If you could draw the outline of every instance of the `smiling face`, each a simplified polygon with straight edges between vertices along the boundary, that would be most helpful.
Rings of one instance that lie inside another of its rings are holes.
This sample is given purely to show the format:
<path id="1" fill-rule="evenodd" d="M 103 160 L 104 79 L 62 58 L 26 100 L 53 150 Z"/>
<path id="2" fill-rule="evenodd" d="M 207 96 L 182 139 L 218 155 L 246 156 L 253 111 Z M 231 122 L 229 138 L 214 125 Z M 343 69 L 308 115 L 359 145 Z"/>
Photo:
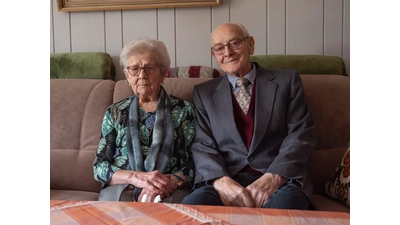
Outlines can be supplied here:
<path id="1" fill-rule="evenodd" d="M 157 66 L 152 74 L 147 74 L 142 68 L 137 76 L 129 74 L 128 70 L 124 68 L 124 72 L 127 79 L 132 88 L 133 92 L 142 100 L 149 99 L 158 99 L 162 82 L 163 82 L 167 74 L 161 74 L 160 67 Z M 147 53 L 135 55 L 130 56 L 128 60 L 128 66 L 132 66 L 143 67 L 147 65 L 158 65 L 155 53 L 147 52 Z"/>
<path id="2" fill-rule="evenodd" d="M 215 54 L 212 50 L 212 54 L 215 58 L 221 69 L 230 75 L 241 77 L 247 74 L 251 70 L 250 57 L 254 52 L 254 40 L 252 36 L 250 36 L 241 42 L 241 47 L 232 51 L 228 46 L 224 46 L 224 53 L 220 55 Z M 241 40 L 245 37 L 241 29 L 238 25 L 234 24 L 223 24 L 216 28 L 212 35 L 211 41 L 212 47 L 213 47 L 219 44 L 227 45 L 230 41 L 235 40 Z"/>

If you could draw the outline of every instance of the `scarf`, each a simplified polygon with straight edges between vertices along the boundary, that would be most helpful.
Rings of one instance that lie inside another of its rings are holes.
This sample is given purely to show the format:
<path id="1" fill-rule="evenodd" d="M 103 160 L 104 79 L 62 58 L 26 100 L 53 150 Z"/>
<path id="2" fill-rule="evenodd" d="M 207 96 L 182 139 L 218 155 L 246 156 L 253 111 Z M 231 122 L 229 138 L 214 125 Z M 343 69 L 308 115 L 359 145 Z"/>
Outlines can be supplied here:
<path id="1" fill-rule="evenodd" d="M 170 102 L 166 92 L 162 86 L 156 110 L 156 118 L 153 130 L 152 139 L 153 140 L 150 149 L 149 154 L 143 162 L 143 153 L 142 153 L 139 135 L 139 114 L 138 97 L 134 94 L 130 107 L 129 118 L 127 126 L 127 148 L 129 163 L 132 170 L 137 171 L 144 171 L 151 172 L 158 169 L 160 172 L 164 173 L 167 166 L 172 155 L 174 145 L 173 134 L 174 130 Z"/>

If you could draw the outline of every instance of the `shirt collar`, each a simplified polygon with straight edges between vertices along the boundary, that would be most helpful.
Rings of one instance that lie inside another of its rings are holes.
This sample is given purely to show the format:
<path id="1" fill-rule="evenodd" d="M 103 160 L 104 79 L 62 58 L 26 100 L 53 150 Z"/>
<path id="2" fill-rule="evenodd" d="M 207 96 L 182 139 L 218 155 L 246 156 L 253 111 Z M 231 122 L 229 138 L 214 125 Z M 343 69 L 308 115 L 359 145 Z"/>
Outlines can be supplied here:
<path id="1" fill-rule="evenodd" d="M 256 77 L 257 71 L 256 67 L 254 63 L 251 63 L 251 67 L 252 67 L 251 71 L 244 76 L 244 78 L 248 79 L 250 83 L 248 84 L 250 85 L 254 84 L 255 79 Z M 228 78 L 229 81 L 233 88 L 237 87 L 236 86 L 236 82 L 239 78 L 239 77 L 227 74 Z"/>

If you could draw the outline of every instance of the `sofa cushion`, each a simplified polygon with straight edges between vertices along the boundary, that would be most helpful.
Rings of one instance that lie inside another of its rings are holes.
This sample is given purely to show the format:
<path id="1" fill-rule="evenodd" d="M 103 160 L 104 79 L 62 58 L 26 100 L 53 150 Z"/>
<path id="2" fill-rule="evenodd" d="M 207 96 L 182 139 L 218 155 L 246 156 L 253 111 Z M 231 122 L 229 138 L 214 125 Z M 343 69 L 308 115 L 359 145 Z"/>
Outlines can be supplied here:
<path id="1" fill-rule="evenodd" d="M 263 67 L 267 69 L 295 69 L 301 74 L 331 74 L 347 76 L 345 64 L 342 58 L 337 56 L 315 55 L 251 55 L 251 62 L 257 62 Z"/>
<path id="2" fill-rule="evenodd" d="M 343 203 L 347 206 L 350 207 L 350 147 L 345 153 L 341 161 L 340 165 L 337 166 L 334 173 L 333 174 L 331 180 L 327 182 L 325 191 L 328 196 L 339 201 Z"/>
<path id="3" fill-rule="evenodd" d="M 324 211 L 328 211 L 345 212 L 350 213 L 350 208 L 346 206 L 340 202 L 329 197 L 322 195 L 317 194 L 313 194 L 311 197 L 311 201 L 312 201 L 317 210 Z"/>
<path id="4" fill-rule="evenodd" d="M 167 73 L 167 77 L 172 78 L 215 78 L 220 76 L 220 72 L 218 70 L 211 67 L 201 66 L 190 66 L 186 67 L 180 67 L 170 68 Z"/>
<path id="5" fill-rule="evenodd" d="M 69 53 L 50 53 L 50 78 L 53 79 L 67 78 L 92 79 L 114 79 L 115 75 L 115 67 L 112 59 L 110 55 L 106 53 L 102 52 L 73 52 Z"/>
<path id="6" fill-rule="evenodd" d="M 301 77 L 304 89 L 306 100 L 311 110 L 313 118 L 316 122 L 318 139 L 317 143 L 316 150 L 329 149 L 340 147 L 347 147 L 350 142 L 350 78 L 348 77 L 336 75 L 306 75 L 302 74 Z"/>
<path id="7" fill-rule="evenodd" d="M 67 190 L 75 190 L 99 192 L 100 188 L 100 183 L 94 180 L 93 169 L 92 164 L 95 158 L 95 152 L 98 146 L 101 128 L 101 123 L 105 112 L 108 106 L 112 104 L 112 100 L 115 82 L 111 80 L 83 79 L 51 79 L 50 94 L 50 185 L 50 189 Z"/>

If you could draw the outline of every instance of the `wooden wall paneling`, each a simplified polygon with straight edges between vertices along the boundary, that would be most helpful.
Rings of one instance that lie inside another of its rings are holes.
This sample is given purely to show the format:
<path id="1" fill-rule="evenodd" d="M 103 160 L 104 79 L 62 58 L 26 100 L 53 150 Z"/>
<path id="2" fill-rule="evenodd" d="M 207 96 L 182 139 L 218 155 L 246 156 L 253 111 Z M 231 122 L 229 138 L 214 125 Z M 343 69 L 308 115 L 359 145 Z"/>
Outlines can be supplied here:
<path id="1" fill-rule="evenodd" d="M 218 69 L 222 75 L 224 73 L 216 61 L 214 57 L 212 57 L 211 52 L 211 46 L 210 42 L 211 34 L 220 24 L 231 21 L 230 20 L 230 0 L 223 0 L 220 6 L 216 7 L 211 7 L 211 28 L 209 32 L 209 36 L 207 40 L 204 40 L 208 43 L 209 49 L 209 53 L 211 56 L 211 63 L 212 67 Z"/>
<path id="2" fill-rule="evenodd" d="M 170 56 L 171 62 L 170 68 L 175 67 L 176 67 L 176 55 L 175 34 L 175 9 L 171 8 L 167 8 L 169 9 L 158 9 L 157 23 L 158 25 L 158 40 L 163 41 L 165 44 L 168 50 Z"/>
<path id="3" fill-rule="evenodd" d="M 104 16 L 104 11 L 93 11 L 89 12 L 71 12 L 71 46 L 72 52 L 105 52 L 105 29 L 104 25 L 105 21 Z"/>
<path id="4" fill-rule="evenodd" d="M 53 1 L 52 7 L 53 17 L 52 16 L 53 22 L 53 26 L 54 44 L 53 42 L 54 50 L 53 48 L 54 53 L 71 52 L 70 25 L 70 13 L 68 12 L 58 12 L 58 10 L 56 0 L 50 0 Z"/>
<path id="5" fill-rule="evenodd" d="M 145 9 L 141 10 L 122 10 L 122 24 L 123 36 L 122 34 L 123 45 L 125 45 L 136 39 L 141 38 L 146 36 L 150 38 L 157 39 L 157 19 L 156 9 Z"/>
<path id="6" fill-rule="evenodd" d="M 52 10 L 53 5 L 53 1 L 51 0 L 50 1 L 50 53 L 54 53 L 54 39 L 53 22 L 53 8 Z"/>
<path id="7" fill-rule="evenodd" d="M 286 54 L 316 54 L 323 55 L 323 1 L 319 0 L 287 0 L 286 7 Z"/>
<path id="8" fill-rule="evenodd" d="M 344 14 L 343 12 L 344 19 L 343 17 L 344 22 L 343 35 L 343 55 L 342 57 L 344 61 L 346 66 L 346 70 L 349 75 L 350 75 L 350 0 L 344 0 L 344 4 L 343 8 Z"/>
<path id="9" fill-rule="evenodd" d="M 126 79 L 122 68 L 119 64 L 119 55 L 121 51 L 123 46 L 122 41 L 122 10 L 116 10 L 114 11 L 105 11 L 105 51 L 112 57 L 116 72 L 115 80 Z"/>
<path id="10" fill-rule="evenodd" d="M 176 57 L 176 66 L 211 66 L 210 46 L 208 41 L 210 37 L 211 23 L 211 7 L 198 7 L 196 8 L 176 8 L 176 50 L 177 48 Z"/>
<path id="11" fill-rule="evenodd" d="M 267 17 L 267 33 L 266 31 L 267 37 L 267 54 L 285 54 L 286 50 L 285 35 L 286 37 L 286 6 L 285 1 L 267 0 L 267 9 L 266 13 Z"/>
<path id="12" fill-rule="evenodd" d="M 323 45 L 324 43 L 323 54 L 325 55 L 338 56 L 342 57 L 342 43 L 343 31 L 342 33 L 343 25 L 342 27 L 343 21 L 343 15 L 342 11 L 343 11 L 342 1 L 334 0 L 325 0 L 324 5 L 324 38 Z"/>
<path id="13" fill-rule="evenodd" d="M 237 22 L 242 24 L 246 27 L 250 34 L 250 35 L 254 37 L 255 41 L 255 55 L 262 54 L 266 54 L 266 47 L 267 39 L 266 32 L 267 28 L 266 19 L 266 9 L 267 5 L 266 0 L 258 0 L 246 1 L 238 1 L 232 0 L 230 3 L 231 13 L 230 18 L 231 22 Z M 242 13 L 247 12 L 249 13 Z"/>
<path id="14" fill-rule="evenodd" d="M 337 55 L 342 56 L 349 74 L 350 70 L 350 0 L 287 0 L 283 1 L 265 0 L 242 1 L 232 0 L 222 0 L 220 6 L 161 9 L 153 9 L 76 12 L 58 12 L 56 0 L 50 0 L 50 53 L 89 51 L 104 51 L 110 54 L 116 66 L 117 80 L 124 78 L 122 71 L 119 67 L 119 54 L 124 44 L 140 37 L 147 36 L 161 40 L 166 44 L 171 56 L 172 66 L 202 65 L 211 66 L 218 69 L 222 72 L 210 53 L 210 34 L 221 23 L 229 21 L 243 23 L 254 37 L 256 42 L 256 54 L 314 54 Z"/>

